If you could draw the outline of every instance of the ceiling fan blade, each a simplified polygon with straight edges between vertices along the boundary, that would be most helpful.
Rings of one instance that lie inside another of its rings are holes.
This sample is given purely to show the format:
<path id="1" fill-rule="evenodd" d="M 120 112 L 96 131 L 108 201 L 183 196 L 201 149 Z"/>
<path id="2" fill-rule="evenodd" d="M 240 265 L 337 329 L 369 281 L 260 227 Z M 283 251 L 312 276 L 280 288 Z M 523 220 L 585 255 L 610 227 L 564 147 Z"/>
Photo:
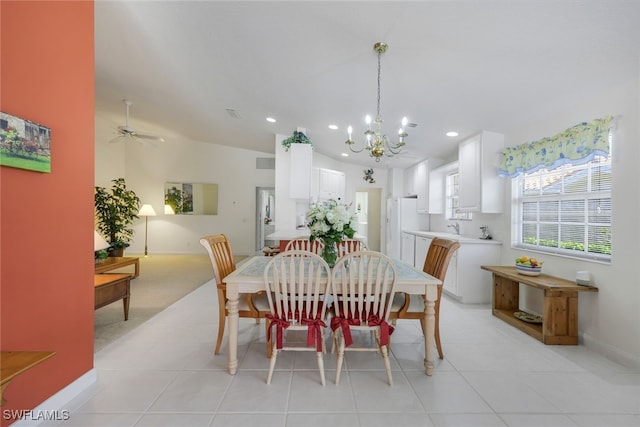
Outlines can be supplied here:
<path id="1" fill-rule="evenodd" d="M 118 135 L 108 141 L 108 143 L 116 143 L 121 141 L 124 136 L 120 134 L 118 134 Z"/>
<path id="2" fill-rule="evenodd" d="M 162 142 L 166 141 L 164 139 L 164 138 L 156 136 L 151 135 L 147 135 L 141 134 L 136 133 L 135 136 L 136 138 L 141 139 L 145 139 L 157 141 Z"/>
<path id="3" fill-rule="evenodd" d="M 129 126 L 129 112 L 132 102 L 126 99 L 123 99 L 123 103 L 125 104 L 125 126 L 118 126 L 117 130 L 118 136 L 108 142 L 117 142 L 125 138 L 135 140 L 146 140 L 164 142 L 164 138 L 158 136 L 141 134 L 137 133 L 136 129 Z"/>

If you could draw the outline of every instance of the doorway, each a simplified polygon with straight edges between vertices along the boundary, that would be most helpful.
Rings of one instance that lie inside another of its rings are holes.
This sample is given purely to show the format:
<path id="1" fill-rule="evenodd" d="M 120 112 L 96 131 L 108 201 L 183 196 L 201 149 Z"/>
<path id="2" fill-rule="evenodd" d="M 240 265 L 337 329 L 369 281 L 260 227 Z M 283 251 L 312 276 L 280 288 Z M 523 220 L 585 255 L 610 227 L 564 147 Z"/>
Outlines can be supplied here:
<path id="1" fill-rule="evenodd" d="M 275 187 L 256 187 L 256 228 L 255 249 L 258 254 L 262 254 L 262 249 L 266 246 L 271 246 L 276 244 L 275 241 L 266 239 L 267 236 L 275 231 Z"/>
<path id="2" fill-rule="evenodd" d="M 380 251 L 381 243 L 381 226 L 382 222 L 381 218 L 382 208 L 381 188 L 356 188 L 355 208 L 355 212 L 358 218 L 358 228 L 357 233 L 365 236 L 368 249 L 374 251 Z"/>

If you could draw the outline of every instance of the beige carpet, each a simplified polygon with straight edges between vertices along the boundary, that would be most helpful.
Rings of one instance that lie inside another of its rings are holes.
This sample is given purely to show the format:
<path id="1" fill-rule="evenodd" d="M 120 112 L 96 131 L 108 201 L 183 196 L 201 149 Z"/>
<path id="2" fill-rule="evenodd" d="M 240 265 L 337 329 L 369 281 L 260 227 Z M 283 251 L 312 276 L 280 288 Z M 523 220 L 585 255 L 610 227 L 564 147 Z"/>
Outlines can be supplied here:
<path id="1" fill-rule="evenodd" d="M 147 257 L 140 256 L 140 277 L 131 280 L 131 294 L 128 320 L 124 322 L 124 314 L 122 300 L 96 310 L 94 318 L 94 351 L 96 352 L 141 324 L 197 288 L 211 280 L 213 275 L 209 257 L 205 255 L 151 255 Z M 111 271 L 113 272 L 133 272 L 133 266 Z M 237 257 L 237 262 L 244 257 Z M 211 304 L 217 304 L 216 300 Z"/>

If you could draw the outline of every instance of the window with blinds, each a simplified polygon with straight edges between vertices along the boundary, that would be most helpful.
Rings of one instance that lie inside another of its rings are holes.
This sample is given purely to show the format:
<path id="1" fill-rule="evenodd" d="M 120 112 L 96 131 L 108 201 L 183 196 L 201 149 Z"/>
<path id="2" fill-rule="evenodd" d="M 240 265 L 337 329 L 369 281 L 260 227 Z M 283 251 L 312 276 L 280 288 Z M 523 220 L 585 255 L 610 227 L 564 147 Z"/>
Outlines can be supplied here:
<path id="1" fill-rule="evenodd" d="M 446 181 L 446 218 L 450 220 L 472 220 L 472 214 L 468 212 L 459 212 L 459 175 L 458 172 L 447 175 Z"/>
<path id="2" fill-rule="evenodd" d="M 552 170 L 541 169 L 535 172 L 521 175 L 513 180 L 516 204 L 515 216 L 517 224 L 516 246 L 528 249 L 583 258 L 610 261 L 612 251 L 611 238 L 611 220 L 612 216 L 611 193 L 611 156 L 595 156 L 590 162 L 580 165 L 567 164 Z"/>

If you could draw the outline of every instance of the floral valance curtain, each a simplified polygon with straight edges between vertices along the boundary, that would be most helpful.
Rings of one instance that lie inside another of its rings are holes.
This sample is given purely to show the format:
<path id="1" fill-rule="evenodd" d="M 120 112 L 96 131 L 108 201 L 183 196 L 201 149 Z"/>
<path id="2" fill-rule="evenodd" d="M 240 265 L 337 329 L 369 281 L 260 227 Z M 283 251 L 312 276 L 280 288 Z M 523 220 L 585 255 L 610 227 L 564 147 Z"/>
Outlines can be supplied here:
<path id="1" fill-rule="evenodd" d="M 501 152 L 502 156 L 498 172 L 500 176 L 513 178 L 523 173 L 530 173 L 542 168 L 552 169 L 567 163 L 577 164 L 589 162 L 595 155 L 607 155 L 610 149 L 609 134 L 613 117 L 608 116 L 588 122 L 583 122 L 552 137 L 543 138 L 542 140 L 506 148 Z"/>

